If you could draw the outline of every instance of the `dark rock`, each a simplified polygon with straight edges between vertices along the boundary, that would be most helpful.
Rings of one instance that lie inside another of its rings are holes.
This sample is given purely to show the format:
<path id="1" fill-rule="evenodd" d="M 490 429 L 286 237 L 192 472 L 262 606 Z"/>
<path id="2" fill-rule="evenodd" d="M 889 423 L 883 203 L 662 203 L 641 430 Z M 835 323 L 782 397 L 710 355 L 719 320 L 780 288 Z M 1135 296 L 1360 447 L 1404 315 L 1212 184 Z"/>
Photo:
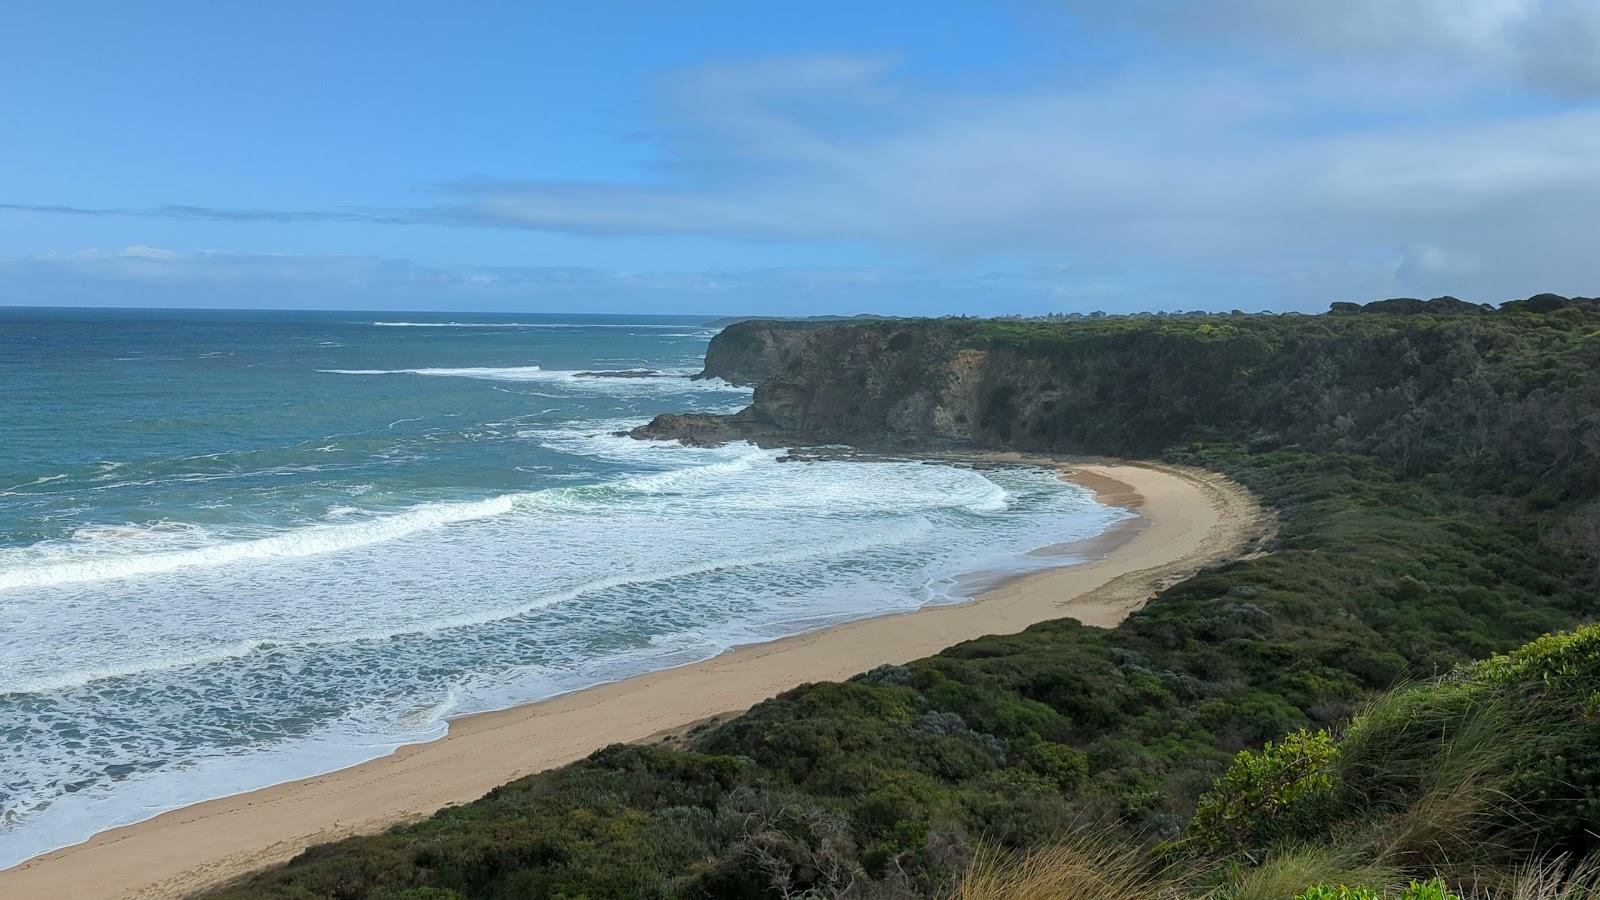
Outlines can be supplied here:
<path id="1" fill-rule="evenodd" d="M 730 325 L 714 336 L 707 348 L 704 370 L 691 378 L 698 379 L 720 378 L 736 385 L 755 385 L 781 369 L 794 359 L 814 333 L 837 322 L 831 321 L 745 320 Z"/>
<path id="2" fill-rule="evenodd" d="M 750 431 L 732 416 L 720 416 L 709 413 L 663 413 L 649 422 L 627 432 L 627 436 L 643 440 L 675 440 L 690 447 L 717 447 L 733 440 L 745 440 Z"/>

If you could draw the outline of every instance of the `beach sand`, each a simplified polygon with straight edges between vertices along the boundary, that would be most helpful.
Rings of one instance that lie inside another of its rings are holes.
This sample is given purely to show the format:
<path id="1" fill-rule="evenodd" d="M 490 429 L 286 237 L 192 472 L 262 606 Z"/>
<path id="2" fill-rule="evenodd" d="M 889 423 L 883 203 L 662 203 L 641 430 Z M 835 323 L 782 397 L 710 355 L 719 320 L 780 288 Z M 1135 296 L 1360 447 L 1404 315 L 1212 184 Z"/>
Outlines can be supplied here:
<path id="1" fill-rule="evenodd" d="M 1240 554 L 1271 530 L 1270 518 L 1245 490 L 1211 473 L 1173 467 L 1116 463 L 1072 464 L 1006 453 L 964 459 L 1061 465 L 1064 477 L 1095 490 L 1101 501 L 1135 509 L 1140 515 L 1087 542 L 1043 551 L 1069 553 L 1090 561 L 1025 575 L 988 590 L 972 602 L 868 619 L 762 644 L 741 647 L 707 661 L 638 676 L 531 704 L 452 720 L 447 737 L 332 773 L 185 807 L 139 823 L 104 832 L 81 844 L 51 852 L 0 873 L 0 896 L 20 898 L 174 898 L 290 858 L 306 846 L 423 817 L 444 806 L 467 802 L 512 779 L 577 760 L 610 743 L 677 739 L 693 723 L 726 716 L 808 681 L 839 680 L 883 664 L 908 662 L 981 635 L 1016 632 L 1039 621 L 1070 616 L 1093 626 L 1113 627 L 1159 589 L 1212 562 Z"/>

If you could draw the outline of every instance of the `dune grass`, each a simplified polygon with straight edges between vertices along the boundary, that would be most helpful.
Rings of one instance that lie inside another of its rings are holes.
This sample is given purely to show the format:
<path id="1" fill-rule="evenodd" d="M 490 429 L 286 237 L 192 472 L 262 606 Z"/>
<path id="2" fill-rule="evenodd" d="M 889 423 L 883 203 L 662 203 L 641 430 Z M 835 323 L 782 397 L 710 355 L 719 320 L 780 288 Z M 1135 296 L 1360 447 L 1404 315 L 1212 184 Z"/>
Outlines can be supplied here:
<path id="1" fill-rule="evenodd" d="M 1197 871 L 1176 866 L 1156 867 L 1138 847 L 1080 835 L 1068 841 L 1025 853 L 989 847 L 980 848 L 948 900 L 1181 900 L 1193 896 L 1190 888 L 1197 879 Z"/>

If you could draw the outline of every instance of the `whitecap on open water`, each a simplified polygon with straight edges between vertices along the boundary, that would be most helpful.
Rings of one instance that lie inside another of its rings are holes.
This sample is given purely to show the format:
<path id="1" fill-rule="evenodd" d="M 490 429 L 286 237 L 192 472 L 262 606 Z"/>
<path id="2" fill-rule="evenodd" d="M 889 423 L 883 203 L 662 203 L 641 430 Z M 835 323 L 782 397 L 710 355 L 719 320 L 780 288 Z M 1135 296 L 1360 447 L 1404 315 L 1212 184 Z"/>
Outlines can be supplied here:
<path id="1" fill-rule="evenodd" d="M 735 410 L 749 401 L 748 389 L 692 379 L 712 331 L 693 318 L 356 316 L 352 314 L 0 310 L 0 435 L 0 811 L 0 866 L 189 803 L 328 771 L 443 735 L 447 717 L 512 705 L 841 621 L 954 601 L 958 575 L 1063 563 L 1027 551 L 1098 534 L 1126 515 L 1042 469 L 976 470 L 902 460 L 779 461 L 783 453 L 742 444 L 708 450 L 636 441 L 613 434 L 667 410 Z"/>

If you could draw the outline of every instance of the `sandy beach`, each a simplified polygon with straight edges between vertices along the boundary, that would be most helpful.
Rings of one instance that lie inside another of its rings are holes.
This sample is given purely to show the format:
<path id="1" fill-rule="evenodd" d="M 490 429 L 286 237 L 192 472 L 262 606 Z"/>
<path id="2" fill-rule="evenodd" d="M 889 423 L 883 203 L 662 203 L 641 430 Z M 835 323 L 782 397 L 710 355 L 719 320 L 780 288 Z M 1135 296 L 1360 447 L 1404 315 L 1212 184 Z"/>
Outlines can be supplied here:
<path id="1" fill-rule="evenodd" d="M 578 759 L 609 743 L 648 740 L 714 716 L 732 713 L 805 682 L 842 679 L 882 664 L 910 661 L 979 635 L 1016 632 L 1039 621 L 1070 616 L 1095 626 L 1113 627 L 1163 586 L 1217 560 L 1242 552 L 1270 527 L 1268 518 L 1246 491 L 1215 475 L 1191 469 L 1119 463 L 1070 464 L 1003 454 L 992 460 L 1059 464 L 1065 477 L 1095 490 L 1102 502 L 1126 506 L 1140 515 L 1096 539 L 1067 549 L 1092 561 L 1031 574 L 1005 583 L 967 603 L 863 620 L 773 642 L 738 648 L 711 660 L 639 676 L 532 704 L 453 720 L 445 739 L 401 748 L 391 755 L 329 774 L 194 805 L 100 834 L 84 843 L 43 855 L 0 873 L 0 897 L 174 898 L 290 857 L 309 845 L 426 816 L 442 806 L 471 801 L 504 782 Z"/>

